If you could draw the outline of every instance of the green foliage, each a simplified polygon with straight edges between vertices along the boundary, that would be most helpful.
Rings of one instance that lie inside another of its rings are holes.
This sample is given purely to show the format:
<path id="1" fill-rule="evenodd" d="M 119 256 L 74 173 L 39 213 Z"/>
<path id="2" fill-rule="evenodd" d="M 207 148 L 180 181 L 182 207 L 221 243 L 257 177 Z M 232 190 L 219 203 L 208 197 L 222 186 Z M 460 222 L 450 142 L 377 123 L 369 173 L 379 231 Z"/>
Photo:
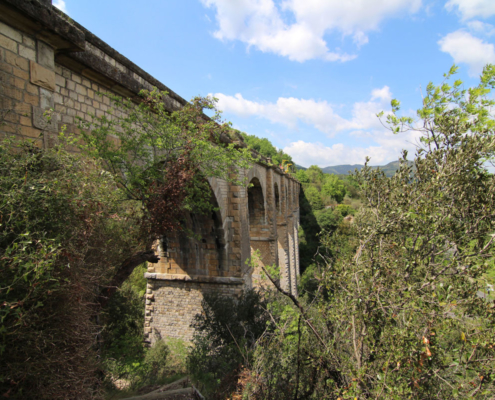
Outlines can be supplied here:
<path id="1" fill-rule="evenodd" d="M 300 242 L 299 249 L 301 273 L 314 262 L 315 255 L 320 244 L 318 237 L 321 231 L 332 232 L 338 227 L 344 217 L 350 214 L 354 215 L 355 209 L 348 204 L 340 204 L 335 207 L 335 202 L 342 202 L 346 193 L 354 199 L 344 199 L 358 209 L 360 196 L 359 185 L 353 177 L 345 177 L 341 179 L 335 175 L 324 174 L 318 166 L 312 166 L 307 170 L 297 170 L 297 177 L 303 185 L 299 200 L 300 208 L 300 221 L 301 225 L 299 235 Z"/>
<path id="2" fill-rule="evenodd" d="M 305 172 L 309 179 L 309 182 L 315 185 L 317 185 L 319 190 L 321 190 L 321 184 L 323 183 L 325 175 L 319 167 L 315 165 L 311 165 Z"/>
<path id="3" fill-rule="evenodd" d="M 157 380 L 161 377 L 165 376 L 167 372 L 167 363 L 170 351 L 166 343 L 162 340 L 158 340 L 146 353 L 143 364 L 145 373 L 143 378 L 144 382 L 152 382 Z"/>
<path id="4" fill-rule="evenodd" d="M 143 276 L 147 266 L 143 265 L 134 269 L 130 277 L 112 297 L 110 301 L 100 315 L 100 322 L 104 328 L 102 334 L 103 341 L 102 348 L 102 356 L 106 371 L 112 379 L 123 378 L 133 381 L 136 374 L 145 355 L 145 350 L 143 346 L 144 316 L 144 299 L 146 287 L 146 280 Z"/>
<path id="5" fill-rule="evenodd" d="M 311 209 L 315 211 L 320 210 L 324 208 L 324 206 L 323 202 L 321 198 L 321 195 L 317 188 L 313 186 L 307 186 L 309 187 L 303 189 L 304 191 L 305 196 L 307 199 L 311 207 Z"/>
<path id="6" fill-rule="evenodd" d="M 298 171 L 297 169 L 296 178 L 300 181 L 298 182 L 305 183 L 310 183 L 310 181 L 308 175 L 304 170 L 300 169 Z"/>
<path id="7" fill-rule="evenodd" d="M 319 266 L 315 263 L 313 263 L 308 266 L 300 276 L 299 287 L 298 286 L 300 296 L 306 297 L 307 296 L 313 298 L 313 295 L 318 291 L 319 285 L 318 279 L 319 273 Z"/>
<path id="8" fill-rule="evenodd" d="M 299 195 L 300 217 L 300 225 L 298 233 L 299 239 L 299 247 L 300 269 L 302 274 L 307 267 L 314 262 L 314 257 L 319 245 L 319 241 L 317 236 L 321 230 L 320 226 L 319 226 L 314 212 L 307 198 L 304 190 L 301 190 Z"/>
<path id="9" fill-rule="evenodd" d="M 321 191 L 323 195 L 333 198 L 336 202 L 341 203 L 345 196 L 346 192 L 346 188 L 344 182 L 335 175 L 326 175 L 324 181 Z"/>
<path id="10" fill-rule="evenodd" d="M 169 337 L 164 339 L 163 339 L 167 345 L 169 350 L 167 361 L 167 368 L 165 371 L 168 376 L 183 375 L 187 373 L 187 359 L 189 355 L 190 351 L 190 344 L 180 339 Z"/>
<path id="11" fill-rule="evenodd" d="M 423 128 L 422 146 L 417 150 L 414 172 L 404 151 L 398 172 L 391 178 L 367 166 L 354 176 L 361 185 L 366 203 L 356 216 L 354 225 L 340 225 L 334 233 L 323 238 L 323 246 L 333 250 L 313 275 L 318 283 L 317 295 L 310 303 L 300 302 L 291 324 L 300 323 L 296 342 L 281 333 L 263 343 L 255 359 L 256 383 L 250 390 L 251 398 L 291 399 L 300 398 L 460 399 L 465 398 L 492 399 L 495 392 L 495 308 L 492 302 L 479 297 L 480 281 L 492 265 L 495 217 L 495 177 L 484 168 L 485 160 L 492 158 L 495 150 L 494 119 L 489 110 L 494 104 L 488 94 L 495 84 L 495 67 L 486 66 L 479 87 L 461 91 L 461 83 L 447 84 L 455 68 L 446 77 L 446 83 L 438 86 L 429 83 L 422 108 L 418 112 Z M 409 118 L 395 116 L 399 103 L 392 101 L 393 115 L 388 117 L 393 130 L 418 129 Z"/>
<path id="12" fill-rule="evenodd" d="M 214 98 L 195 98 L 179 110 L 171 113 L 166 110 L 166 94 L 155 89 L 151 92 L 141 91 L 142 101 L 137 105 L 130 100 L 115 96 L 111 96 L 114 114 L 111 118 L 104 116 L 93 116 L 91 122 L 80 120 L 82 142 L 78 145 L 84 154 L 92 158 L 102 161 L 129 199 L 139 200 L 143 203 L 145 212 L 142 220 L 144 232 L 155 236 L 181 228 L 181 222 L 184 211 L 193 210 L 197 213 L 206 213 L 212 211 L 211 192 L 206 177 L 214 177 L 236 182 L 232 175 L 241 169 L 247 167 L 252 159 L 247 149 L 237 148 L 234 143 L 227 143 L 231 128 L 220 120 L 220 116 L 215 107 Z M 204 109 L 215 112 L 212 118 L 207 118 L 203 113 Z"/>
<path id="13" fill-rule="evenodd" d="M 338 213 L 334 213 L 334 210 L 332 208 L 328 208 L 315 213 L 318 224 L 321 230 L 328 232 L 333 232 L 337 227 L 341 221 L 342 217 Z"/>
<path id="14" fill-rule="evenodd" d="M 341 216 L 341 217 L 345 217 L 349 215 L 355 215 L 356 211 L 356 210 L 349 205 L 345 204 L 340 204 L 336 206 L 334 210 L 334 214 L 337 214 Z"/>
<path id="15" fill-rule="evenodd" d="M 31 143 L 5 139 L 0 144 L 0 343 L 0 393 L 15 398 L 96 398 L 97 377 L 94 373 L 97 364 L 94 347 L 97 328 L 91 321 L 95 314 L 94 303 L 99 291 L 99 284 L 105 285 L 113 271 L 113 265 L 120 262 L 134 250 L 136 245 L 133 237 L 137 215 L 122 207 L 120 192 L 115 191 L 115 183 L 111 176 L 103 173 L 99 164 L 68 153 L 62 145 L 49 150 L 40 150 Z"/>
<path id="16" fill-rule="evenodd" d="M 293 164 L 291 156 L 285 153 L 281 150 L 277 150 L 268 139 L 264 138 L 258 138 L 257 136 L 244 133 L 241 133 L 247 145 L 251 148 L 255 150 L 262 155 L 266 157 L 271 158 L 274 164 L 278 166 L 282 166 L 282 164 L 285 164 L 284 161 Z M 295 171 L 295 166 L 290 169 Z"/>
<path id="17" fill-rule="evenodd" d="M 252 355 L 253 348 L 256 342 L 266 329 L 269 317 L 266 312 L 267 301 L 262 298 L 259 293 L 253 290 L 249 290 L 242 293 L 238 299 L 223 296 L 216 294 L 205 295 L 202 305 L 204 313 L 196 315 L 194 325 L 196 332 L 193 348 L 188 359 L 188 366 L 192 379 L 200 385 L 200 391 L 206 395 L 216 391 L 220 388 L 222 378 L 239 371 L 240 365 L 249 365 Z"/>

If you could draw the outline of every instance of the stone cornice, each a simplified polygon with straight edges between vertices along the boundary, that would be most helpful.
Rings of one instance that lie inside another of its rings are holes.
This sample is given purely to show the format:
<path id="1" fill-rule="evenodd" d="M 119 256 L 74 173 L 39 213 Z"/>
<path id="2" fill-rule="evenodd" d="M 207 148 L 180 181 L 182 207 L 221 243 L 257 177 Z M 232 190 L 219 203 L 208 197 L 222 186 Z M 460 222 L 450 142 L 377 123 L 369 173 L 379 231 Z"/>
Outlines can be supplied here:
<path id="1" fill-rule="evenodd" d="M 245 283 L 243 278 L 229 277 L 220 277 L 195 275 L 173 274 L 154 273 L 146 272 L 144 275 L 145 278 L 155 280 L 178 281 L 188 282 L 193 283 L 210 283 L 217 284 L 238 285 L 242 285 Z"/>

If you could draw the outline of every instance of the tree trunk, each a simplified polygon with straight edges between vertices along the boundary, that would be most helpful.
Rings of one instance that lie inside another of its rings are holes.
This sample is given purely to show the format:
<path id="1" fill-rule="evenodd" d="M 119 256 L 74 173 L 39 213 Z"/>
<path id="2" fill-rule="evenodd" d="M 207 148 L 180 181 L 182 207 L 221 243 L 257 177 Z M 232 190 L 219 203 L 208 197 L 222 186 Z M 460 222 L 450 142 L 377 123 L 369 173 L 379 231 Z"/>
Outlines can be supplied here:
<path id="1" fill-rule="evenodd" d="M 155 254 L 154 250 L 147 250 L 145 251 L 139 252 L 127 259 L 122 263 L 116 272 L 109 285 L 103 289 L 99 296 L 98 301 L 101 308 L 105 307 L 108 303 L 111 297 L 123 283 L 132 273 L 136 267 L 145 262 L 156 263 L 161 259 Z"/>

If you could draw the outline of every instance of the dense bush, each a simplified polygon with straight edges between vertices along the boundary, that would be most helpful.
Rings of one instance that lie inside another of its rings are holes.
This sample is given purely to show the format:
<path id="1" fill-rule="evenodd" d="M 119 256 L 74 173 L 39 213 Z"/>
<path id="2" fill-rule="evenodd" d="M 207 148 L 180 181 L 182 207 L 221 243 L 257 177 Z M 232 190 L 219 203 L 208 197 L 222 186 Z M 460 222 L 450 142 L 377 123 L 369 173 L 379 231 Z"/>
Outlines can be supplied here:
<path id="1" fill-rule="evenodd" d="M 202 392 L 211 393 L 218 392 L 222 379 L 238 372 L 242 365 L 246 366 L 250 364 L 254 347 L 258 339 L 266 331 L 269 316 L 266 311 L 268 301 L 262 298 L 259 293 L 253 290 L 248 290 L 241 294 L 239 298 L 226 297 L 218 294 L 205 295 L 202 305 L 203 312 L 195 317 L 194 326 L 196 330 L 194 345 L 188 360 L 188 367 L 193 379 L 199 383 Z M 228 394 L 229 384 L 226 389 Z"/>
<path id="2" fill-rule="evenodd" d="M 186 358 L 190 347 L 181 339 L 167 338 L 157 340 L 155 345 L 150 348 L 144 347 L 143 337 L 146 282 L 144 275 L 146 271 L 146 265 L 141 265 L 135 269 L 119 290 L 114 294 L 106 307 L 100 314 L 100 322 L 103 329 L 102 334 L 101 353 L 102 367 L 105 373 L 107 388 L 109 392 L 115 392 L 115 383 L 119 382 L 127 389 L 132 391 L 145 385 L 154 385 L 166 382 L 171 378 L 184 375 L 186 371 Z"/>
<path id="3" fill-rule="evenodd" d="M 490 111 L 495 104 L 488 94 L 495 85 L 495 67 L 487 66 L 478 87 L 463 91 L 460 80 L 451 84 L 447 81 L 440 86 L 428 85 L 422 108 L 418 112 L 421 125 L 407 117 L 397 118 L 398 102 L 392 101 L 393 111 L 388 118 L 393 129 L 399 131 L 405 127 L 423 130 L 413 169 L 404 151 L 397 173 L 391 178 L 367 166 L 356 175 L 366 202 L 351 225 L 339 227 L 333 234 L 324 236 L 322 246 L 333 250 L 313 272 L 318 287 L 309 301 L 293 299 L 295 315 L 285 314 L 284 329 L 266 335 L 257 349 L 252 366 L 253 375 L 252 383 L 246 394 L 258 399 L 343 399 L 362 398 L 397 399 L 445 399 L 466 398 L 493 399 L 495 392 L 495 305 L 484 293 L 486 273 L 493 267 L 495 216 L 495 176 L 487 171 L 484 163 L 495 155 L 495 121 Z"/>
<path id="4" fill-rule="evenodd" d="M 28 142 L 21 142 L 5 139 L 0 145 L 0 352 L 0 393 L 6 397 L 27 399 L 94 398 L 98 396 L 98 380 L 95 344 L 98 329 L 95 323 L 96 309 L 95 302 L 101 288 L 114 272 L 112 267 L 134 250 L 133 231 L 133 218 L 122 207 L 122 203 L 112 178 L 101 170 L 97 163 L 83 160 L 59 147 L 49 150 L 40 150 Z"/>
<path id="5" fill-rule="evenodd" d="M 103 328 L 101 335 L 102 340 L 101 347 L 101 353 L 105 371 L 107 375 L 107 379 L 111 382 L 117 379 L 126 379 L 131 384 L 140 381 L 139 375 L 145 355 L 145 349 L 143 345 L 144 317 L 144 299 L 146 288 L 146 280 L 143 276 L 147 266 L 143 265 L 134 270 L 129 279 L 124 282 L 122 286 L 112 297 L 107 305 L 100 314 L 100 322 Z"/>

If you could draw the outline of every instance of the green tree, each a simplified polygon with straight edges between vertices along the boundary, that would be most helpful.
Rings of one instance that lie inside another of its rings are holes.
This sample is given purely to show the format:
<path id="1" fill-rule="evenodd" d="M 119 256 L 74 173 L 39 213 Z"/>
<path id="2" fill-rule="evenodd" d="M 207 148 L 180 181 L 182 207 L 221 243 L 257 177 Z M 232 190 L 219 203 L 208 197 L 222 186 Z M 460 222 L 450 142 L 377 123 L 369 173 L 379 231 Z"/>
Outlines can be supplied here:
<path id="1" fill-rule="evenodd" d="M 324 208 L 324 205 L 321 198 L 321 195 L 317 188 L 313 186 L 309 186 L 305 188 L 304 189 L 304 194 L 308 201 L 312 209 L 316 211 Z"/>
<path id="2" fill-rule="evenodd" d="M 272 159 L 273 163 L 278 166 L 282 166 L 283 163 L 286 162 L 293 164 L 292 157 L 281 150 L 276 148 L 272 144 L 268 139 L 264 138 L 258 138 L 257 136 L 237 131 L 241 134 L 244 140 L 249 147 L 257 151 L 261 155 Z M 291 171 L 295 170 L 295 166 L 291 166 Z"/>
<path id="3" fill-rule="evenodd" d="M 225 389 L 234 391 L 237 380 L 231 379 L 234 374 L 241 372 L 239 367 L 249 365 L 256 342 L 265 331 L 269 322 L 269 317 L 266 310 L 268 301 L 255 290 L 246 290 L 237 299 L 223 296 L 217 293 L 206 295 L 202 303 L 203 312 L 195 316 L 194 325 L 196 332 L 194 339 L 194 347 L 188 358 L 189 370 L 194 380 L 200 384 L 201 391 L 209 395 L 218 390 L 220 385 L 224 392 L 222 397 L 219 393 L 213 398 L 225 398 L 228 393 Z"/>
<path id="4" fill-rule="evenodd" d="M 335 230 L 340 222 L 342 218 L 340 214 L 333 211 L 331 207 L 320 211 L 316 213 L 316 217 L 318 224 L 323 231 L 331 232 Z"/>
<path id="5" fill-rule="evenodd" d="M 302 183 L 309 183 L 310 181 L 308 175 L 304 170 L 300 169 L 298 171 L 297 169 L 296 178 Z"/>
<path id="6" fill-rule="evenodd" d="M 137 250 L 139 209 L 123 204 L 122 192 L 115 190 L 116 184 L 111 175 L 102 173 L 102 167 L 99 163 L 67 152 L 63 146 L 41 151 L 31 143 L 5 139 L 0 144 L 0 384 L 0 392 L 4 397 L 28 399 L 63 399 L 67 398 L 92 399 L 99 397 L 97 369 L 98 363 L 95 344 L 98 328 L 93 321 L 97 312 L 95 304 L 100 288 L 108 283 L 114 271 L 113 266 L 120 263 Z"/>
<path id="7" fill-rule="evenodd" d="M 308 176 L 310 183 L 317 185 L 320 190 L 321 190 L 321 185 L 324 179 L 324 174 L 322 170 L 317 166 L 316 165 L 312 165 L 305 171 L 307 176 Z"/>
<path id="8" fill-rule="evenodd" d="M 339 179 L 336 175 L 330 174 L 325 177 L 324 182 L 322 188 L 322 194 L 332 198 L 339 203 L 341 203 L 345 197 L 346 191 L 345 185 L 343 181 Z"/>
<path id="9" fill-rule="evenodd" d="M 313 398 L 447 399 L 464 398 L 492 399 L 495 391 L 495 307 L 483 296 L 484 275 L 492 262 L 495 224 L 495 177 L 485 169 L 485 161 L 493 157 L 495 149 L 494 129 L 495 121 L 491 110 L 495 103 L 489 95 L 495 84 L 495 66 L 485 66 L 479 86 L 465 90 L 459 80 L 449 83 L 457 68 L 452 68 L 440 86 L 429 84 L 416 122 L 409 117 L 398 117 L 399 102 L 392 101 L 392 113 L 387 118 L 393 130 L 418 129 L 423 133 L 412 170 L 404 151 L 397 174 L 390 178 L 366 165 L 356 176 L 367 202 L 351 227 L 358 245 L 357 251 L 345 245 L 347 238 L 338 231 L 323 239 L 323 245 L 332 249 L 333 253 L 320 268 L 320 296 L 307 305 L 288 294 L 298 312 L 299 327 L 290 346 L 286 340 L 295 332 L 288 329 L 267 339 L 254 367 L 259 381 L 251 387 L 253 396 L 264 399 L 269 392 L 272 399 Z M 276 392 L 279 387 L 287 388 L 284 393 Z"/>

